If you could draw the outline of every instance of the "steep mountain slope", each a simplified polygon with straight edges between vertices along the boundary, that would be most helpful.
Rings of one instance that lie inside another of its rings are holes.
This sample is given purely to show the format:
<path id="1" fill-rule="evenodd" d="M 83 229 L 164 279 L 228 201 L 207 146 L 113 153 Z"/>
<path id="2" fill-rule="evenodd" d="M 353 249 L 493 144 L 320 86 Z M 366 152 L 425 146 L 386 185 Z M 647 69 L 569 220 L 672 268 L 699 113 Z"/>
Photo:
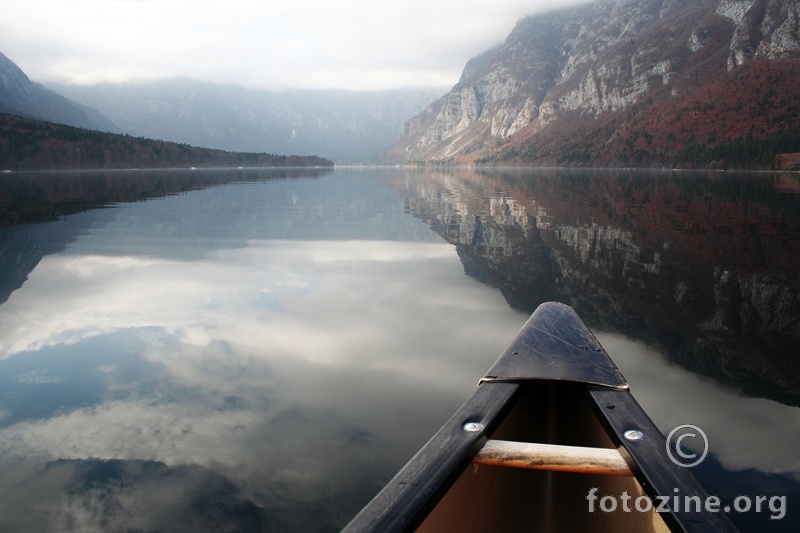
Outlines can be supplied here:
<path id="1" fill-rule="evenodd" d="M 118 130 L 112 121 L 96 110 L 69 100 L 51 90 L 30 81 L 26 74 L 12 61 L 0 52 L 0 112 L 36 118 L 73 126 L 113 132 Z"/>
<path id="2" fill-rule="evenodd" d="M 403 138 L 386 152 L 389 159 L 415 161 L 605 165 L 753 165 L 740 154 L 749 149 L 771 165 L 775 153 L 800 151 L 800 137 L 796 128 L 800 114 L 800 2 L 796 0 L 598 0 L 590 4 L 529 17 L 519 21 L 504 43 L 470 61 L 452 90 L 406 124 Z M 739 158 L 727 159 L 728 152 Z"/>
<path id="3" fill-rule="evenodd" d="M 301 154 L 319 154 L 345 161 L 368 159 L 400 136 L 404 123 L 446 90 L 404 90 L 377 92 L 359 92 L 324 90 L 297 90 L 278 92 L 250 90 L 234 85 L 218 85 L 184 78 L 127 84 L 103 84 L 88 86 L 51 85 L 55 90 L 85 104 L 95 106 L 112 119 L 124 132 L 134 135 L 227 150 Z"/>

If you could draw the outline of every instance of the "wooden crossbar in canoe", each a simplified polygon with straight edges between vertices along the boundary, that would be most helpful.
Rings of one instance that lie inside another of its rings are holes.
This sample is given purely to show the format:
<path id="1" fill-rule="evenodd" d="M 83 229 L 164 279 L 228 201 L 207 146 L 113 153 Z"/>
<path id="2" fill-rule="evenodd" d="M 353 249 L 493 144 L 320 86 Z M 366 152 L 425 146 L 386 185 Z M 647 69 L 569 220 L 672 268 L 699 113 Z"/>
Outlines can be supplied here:
<path id="1" fill-rule="evenodd" d="M 632 471 L 618 450 L 611 448 L 598 448 L 521 442 L 489 439 L 473 460 L 473 463 L 488 465 L 530 469 L 619 476 L 633 476 Z"/>

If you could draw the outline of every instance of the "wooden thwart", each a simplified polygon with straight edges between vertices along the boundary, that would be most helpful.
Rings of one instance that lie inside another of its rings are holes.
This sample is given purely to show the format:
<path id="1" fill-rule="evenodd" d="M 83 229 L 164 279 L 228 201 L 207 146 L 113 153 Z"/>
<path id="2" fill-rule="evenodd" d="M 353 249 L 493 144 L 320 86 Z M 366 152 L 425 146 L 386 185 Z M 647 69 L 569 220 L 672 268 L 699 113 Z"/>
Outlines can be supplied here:
<path id="1" fill-rule="evenodd" d="M 582 447 L 496 440 L 488 440 L 474 459 L 472 463 L 520 468 L 620 476 L 633 476 L 632 472 L 617 449 Z"/>

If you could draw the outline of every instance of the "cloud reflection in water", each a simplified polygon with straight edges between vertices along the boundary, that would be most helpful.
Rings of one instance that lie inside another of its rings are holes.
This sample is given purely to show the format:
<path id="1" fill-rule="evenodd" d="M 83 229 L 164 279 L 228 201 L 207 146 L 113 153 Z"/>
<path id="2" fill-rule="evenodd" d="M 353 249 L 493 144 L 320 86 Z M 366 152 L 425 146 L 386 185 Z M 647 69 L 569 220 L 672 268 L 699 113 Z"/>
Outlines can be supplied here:
<path id="1" fill-rule="evenodd" d="M 27 231 L 5 249 L 8 266 L 23 256 L 29 268 L 13 273 L 22 284 L 0 308 L 0 530 L 51 531 L 167 530 L 172 531 L 250 530 L 336 531 L 454 411 L 527 317 L 510 309 L 498 292 L 467 277 L 454 248 L 407 212 L 400 198 L 367 173 L 337 170 L 336 176 L 219 187 L 73 216 L 65 238 L 31 239 Z M 719 479 L 749 481 L 750 474 L 763 476 L 796 492 L 797 409 L 741 396 L 672 365 L 643 343 L 601 333 L 597 334 L 630 382 L 634 393 L 664 432 L 679 423 L 696 423 L 709 432 L 715 467 L 750 472 Z M 48 238 L 58 234 L 59 222 L 49 226 Z"/>
<path id="2" fill-rule="evenodd" d="M 157 515 L 181 508 L 176 490 L 215 476 L 226 481 L 234 499 L 259 508 L 259 520 L 289 524 L 304 519 L 298 507 L 312 506 L 318 523 L 334 530 L 434 431 L 465 398 L 525 317 L 509 309 L 500 294 L 463 275 L 463 268 L 450 244 L 388 241 L 304 241 L 250 240 L 245 248 L 214 250 L 197 262 L 147 257 L 61 254 L 46 257 L 0 310 L 1 354 L 10 361 L 44 351 L 55 357 L 66 350 L 92 349 L 93 339 L 125 335 L 129 354 L 99 352 L 82 362 L 106 388 L 105 398 L 92 404 L 63 405 L 45 418 L 19 420 L 0 431 L 0 458 L 23 476 L 31 491 L 58 484 L 65 493 L 40 502 L 47 510 L 35 529 L 58 529 L 67 518 L 84 530 L 101 529 L 102 524 L 140 528 L 164 527 Z M 73 492 L 68 488 L 100 463 L 115 472 Z M 19 494 L 0 506 L 7 521 L 15 518 Z M 165 494 L 161 500 L 140 497 L 144 486 Z M 4 492 L 20 488 L 5 484 Z"/>

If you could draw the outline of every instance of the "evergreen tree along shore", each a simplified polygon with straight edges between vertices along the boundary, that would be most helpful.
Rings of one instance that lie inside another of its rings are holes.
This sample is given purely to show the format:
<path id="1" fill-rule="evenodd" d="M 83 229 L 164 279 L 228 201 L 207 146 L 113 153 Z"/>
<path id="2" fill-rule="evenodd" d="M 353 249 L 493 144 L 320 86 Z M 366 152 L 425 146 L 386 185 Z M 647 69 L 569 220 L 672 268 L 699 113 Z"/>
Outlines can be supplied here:
<path id="1" fill-rule="evenodd" d="M 278 155 L 263 153 L 242 153 L 195 147 L 188 145 L 90 130 L 6 114 L 0 114 L 0 170 L 105 169 L 140 168 L 229 167 L 332 167 L 334 162 L 319 156 Z"/>

